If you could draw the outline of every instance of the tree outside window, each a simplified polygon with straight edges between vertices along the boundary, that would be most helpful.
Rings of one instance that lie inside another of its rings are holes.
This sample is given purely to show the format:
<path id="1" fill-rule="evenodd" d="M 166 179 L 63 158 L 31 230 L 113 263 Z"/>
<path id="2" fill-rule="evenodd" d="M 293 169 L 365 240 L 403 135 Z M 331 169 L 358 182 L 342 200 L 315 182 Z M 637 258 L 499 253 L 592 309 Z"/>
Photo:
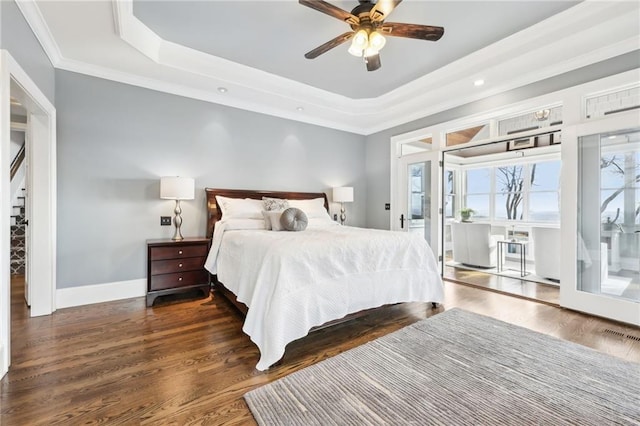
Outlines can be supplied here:
<path id="1" fill-rule="evenodd" d="M 629 152 L 625 153 L 615 153 L 602 156 L 600 161 L 601 177 L 601 205 L 600 210 L 603 223 L 640 224 L 640 152 Z"/>
<path id="2" fill-rule="evenodd" d="M 519 220 L 523 219 L 522 207 L 524 178 L 523 173 L 524 169 L 523 165 L 507 166 L 495 168 L 496 178 L 496 185 L 498 190 L 496 196 L 496 219 Z M 532 183 L 535 179 L 535 163 L 532 169 Z"/>

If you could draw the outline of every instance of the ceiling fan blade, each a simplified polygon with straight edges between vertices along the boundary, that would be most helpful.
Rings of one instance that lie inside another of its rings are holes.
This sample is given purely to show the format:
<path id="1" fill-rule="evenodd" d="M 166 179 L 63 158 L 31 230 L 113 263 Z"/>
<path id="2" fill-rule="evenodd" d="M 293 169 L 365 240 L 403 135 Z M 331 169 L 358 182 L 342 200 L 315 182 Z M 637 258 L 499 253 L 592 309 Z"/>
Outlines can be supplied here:
<path id="1" fill-rule="evenodd" d="M 353 37 L 355 33 L 351 31 L 340 35 L 305 54 L 306 59 L 313 59 L 326 52 L 334 48 L 347 41 Z"/>
<path id="2" fill-rule="evenodd" d="M 359 25 L 359 18 L 348 12 L 322 0 L 299 0 L 300 4 L 308 7 L 336 18 L 348 23 L 352 25 Z"/>
<path id="3" fill-rule="evenodd" d="M 383 20 L 387 18 L 388 16 L 402 0 L 378 0 L 370 12 L 371 20 L 378 22 Z"/>
<path id="4" fill-rule="evenodd" d="M 400 23 L 388 23 L 386 22 L 377 30 L 388 36 L 411 38 L 433 41 L 436 41 L 440 39 L 444 33 L 444 29 L 443 27 L 414 24 Z"/>
<path id="5" fill-rule="evenodd" d="M 367 71 L 374 71 L 380 68 L 381 67 L 381 63 L 379 54 L 375 54 L 364 58 L 367 67 Z"/>

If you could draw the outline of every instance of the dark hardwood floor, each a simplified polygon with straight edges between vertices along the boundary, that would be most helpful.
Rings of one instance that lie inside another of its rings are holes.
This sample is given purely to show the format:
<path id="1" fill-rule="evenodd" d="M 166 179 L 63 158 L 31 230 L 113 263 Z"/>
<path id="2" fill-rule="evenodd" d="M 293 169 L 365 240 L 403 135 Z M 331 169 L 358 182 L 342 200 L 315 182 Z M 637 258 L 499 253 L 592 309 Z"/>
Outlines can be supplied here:
<path id="1" fill-rule="evenodd" d="M 283 361 L 266 372 L 258 372 L 254 368 L 259 356 L 256 347 L 241 330 L 243 318 L 224 300 L 217 297 L 205 299 L 171 298 L 149 309 L 145 305 L 145 297 L 59 310 L 50 316 L 29 319 L 23 296 L 23 280 L 15 279 L 12 284 L 12 366 L 0 384 L 0 421 L 2 425 L 102 424 L 115 425 L 162 424 L 188 425 L 193 424 L 255 424 L 242 396 L 252 389 L 424 318 L 454 307 L 458 307 L 588 346 L 615 356 L 640 363 L 640 342 L 605 331 L 610 330 L 640 336 L 639 329 L 547 305 L 449 282 L 445 283 L 446 303 L 434 310 L 427 304 L 413 303 L 386 307 L 355 321 L 319 331 L 289 345 Z"/>
<path id="2" fill-rule="evenodd" d="M 537 301 L 555 306 L 559 306 L 559 287 L 541 283 L 503 276 L 475 270 L 458 268 L 450 266 L 445 266 L 444 273 L 445 278 L 460 284 L 464 284 L 488 290 Z"/>

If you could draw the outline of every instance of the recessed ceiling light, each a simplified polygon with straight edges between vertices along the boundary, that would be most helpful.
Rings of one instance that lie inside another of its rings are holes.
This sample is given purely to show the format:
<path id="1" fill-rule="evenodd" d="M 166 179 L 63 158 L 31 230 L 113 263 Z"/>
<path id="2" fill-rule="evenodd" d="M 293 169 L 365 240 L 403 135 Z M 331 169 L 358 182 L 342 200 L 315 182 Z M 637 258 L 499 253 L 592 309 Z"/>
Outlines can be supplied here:
<path id="1" fill-rule="evenodd" d="M 218 90 L 221 93 L 225 93 L 229 90 L 227 88 L 223 87 L 218 87 L 217 91 Z"/>
<path id="2" fill-rule="evenodd" d="M 298 111 L 304 111 L 304 107 L 300 106 L 299 106 L 295 109 Z"/>
<path id="3" fill-rule="evenodd" d="M 478 87 L 484 85 L 485 81 L 481 79 L 477 79 L 479 80 L 474 81 L 474 86 Z"/>
<path id="4" fill-rule="evenodd" d="M 616 137 L 616 135 L 612 135 L 607 138 L 609 139 L 615 139 Z"/>

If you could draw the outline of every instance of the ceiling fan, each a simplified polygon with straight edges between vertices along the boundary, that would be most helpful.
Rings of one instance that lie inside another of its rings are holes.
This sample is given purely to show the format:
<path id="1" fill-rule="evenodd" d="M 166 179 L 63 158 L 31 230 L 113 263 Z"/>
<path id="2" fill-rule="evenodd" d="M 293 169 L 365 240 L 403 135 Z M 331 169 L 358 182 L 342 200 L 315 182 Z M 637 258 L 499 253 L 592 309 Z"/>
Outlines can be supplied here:
<path id="1" fill-rule="evenodd" d="M 434 41 L 439 40 L 445 32 L 443 27 L 403 23 L 383 22 L 402 0 L 358 0 L 359 4 L 352 11 L 348 12 L 322 0 L 298 0 L 301 4 L 341 20 L 349 24 L 352 30 L 340 35 L 305 54 L 306 59 L 313 59 L 335 47 L 341 45 L 352 38 L 352 42 L 348 52 L 353 55 L 364 58 L 368 71 L 374 71 L 381 67 L 379 52 L 384 46 L 386 42 L 384 35 L 389 36 L 411 38 Z"/>

